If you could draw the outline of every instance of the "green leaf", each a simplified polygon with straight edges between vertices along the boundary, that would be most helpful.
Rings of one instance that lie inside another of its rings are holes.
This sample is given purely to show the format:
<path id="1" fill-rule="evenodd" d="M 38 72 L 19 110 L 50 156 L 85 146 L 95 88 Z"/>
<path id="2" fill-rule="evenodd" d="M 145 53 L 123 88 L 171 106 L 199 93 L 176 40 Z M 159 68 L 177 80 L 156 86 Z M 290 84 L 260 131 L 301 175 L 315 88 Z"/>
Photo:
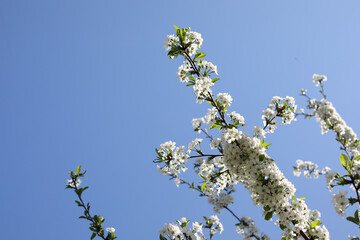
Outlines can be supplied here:
<path id="1" fill-rule="evenodd" d="M 272 145 L 270 144 L 272 143 L 264 143 L 264 140 L 263 137 L 260 145 L 266 149 L 268 149 L 268 146 Z"/>
<path id="2" fill-rule="evenodd" d="M 286 228 L 286 226 L 281 224 L 280 225 L 280 229 L 284 231 Z"/>
<path id="3" fill-rule="evenodd" d="M 259 161 L 263 161 L 265 159 L 265 155 L 264 154 L 260 154 L 262 155 L 259 155 Z"/>
<path id="4" fill-rule="evenodd" d="M 173 25 L 175 29 L 175 30 L 179 30 L 179 28 L 175 25 Z"/>
<path id="5" fill-rule="evenodd" d="M 359 221 L 353 217 L 347 217 L 346 219 L 351 222 L 356 223 L 354 224 L 359 225 Z"/>
<path id="6" fill-rule="evenodd" d="M 167 239 L 160 234 L 160 240 L 167 240 Z"/>
<path id="7" fill-rule="evenodd" d="M 341 154 L 340 157 L 340 161 L 344 168 L 350 172 L 351 168 L 351 164 L 348 157 L 344 154 Z"/>
<path id="8" fill-rule="evenodd" d="M 356 210 L 354 214 L 354 216 L 359 222 L 358 210 Z"/>
<path id="9" fill-rule="evenodd" d="M 180 31 L 180 36 L 179 37 L 182 44 L 184 42 L 186 37 L 186 33 L 184 28 L 181 28 Z"/>
<path id="10" fill-rule="evenodd" d="M 90 240 L 91 238 L 91 240 L 95 238 L 96 237 L 96 233 L 94 232 L 91 236 Z"/>
<path id="11" fill-rule="evenodd" d="M 216 128 L 220 127 L 220 125 L 215 123 L 214 125 L 213 123 L 213 125 L 209 127 L 209 129 Z"/>
<path id="12" fill-rule="evenodd" d="M 305 200 L 306 198 L 307 197 L 304 197 L 300 198 L 300 200 Z"/>
<path id="13" fill-rule="evenodd" d="M 265 220 L 267 220 L 267 221 L 271 219 L 273 215 L 273 212 L 267 212 L 265 216 Z"/>
<path id="14" fill-rule="evenodd" d="M 204 182 L 201 187 L 201 191 L 204 191 L 205 188 L 208 183 L 209 182 Z"/>
<path id="15" fill-rule="evenodd" d="M 185 85 L 188 86 L 195 85 L 195 83 L 194 82 L 190 82 Z"/>
<path id="16" fill-rule="evenodd" d="M 359 155 L 355 157 L 354 160 L 359 161 L 360 161 L 360 155 Z"/>
<path id="17" fill-rule="evenodd" d="M 203 52 L 196 52 L 196 54 L 194 60 L 198 58 L 202 58 L 206 56 Z"/>
<path id="18" fill-rule="evenodd" d="M 316 226 L 320 226 L 321 224 L 320 220 L 315 220 L 317 221 L 312 222 L 310 228 L 311 226 L 311 229 L 315 228 Z"/>
<path id="19" fill-rule="evenodd" d="M 218 81 L 219 80 L 221 79 L 218 78 L 214 78 L 213 80 L 212 78 L 212 83 L 214 83 Z"/>
<path id="20" fill-rule="evenodd" d="M 81 170 L 81 165 L 79 165 L 76 170 L 76 174 L 79 174 Z"/>
<path id="21" fill-rule="evenodd" d="M 264 211 L 269 211 L 270 209 L 271 208 L 267 205 L 263 207 Z"/>

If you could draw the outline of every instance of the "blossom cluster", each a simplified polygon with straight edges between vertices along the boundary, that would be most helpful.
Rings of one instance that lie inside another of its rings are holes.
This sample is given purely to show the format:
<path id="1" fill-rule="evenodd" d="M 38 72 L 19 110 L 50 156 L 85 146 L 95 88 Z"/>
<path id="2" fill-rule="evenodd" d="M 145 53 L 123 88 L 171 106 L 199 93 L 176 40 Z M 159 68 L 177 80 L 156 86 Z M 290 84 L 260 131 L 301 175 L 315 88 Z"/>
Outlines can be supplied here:
<path id="1" fill-rule="evenodd" d="M 79 187 L 82 182 L 80 179 L 76 179 L 75 181 L 72 179 L 68 180 L 67 181 L 67 186 L 71 188 Z"/>
<path id="2" fill-rule="evenodd" d="M 311 178 L 311 175 L 313 175 L 314 179 L 316 179 L 320 176 L 318 175 L 326 175 L 330 170 L 330 168 L 328 167 L 323 168 L 321 171 L 317 169 L 318 167 L 318 165 L 312 162 L 308 161 L 297 160 L 296 162 L 297 166 L 294 166 L 294 168 L 293 175 L 299 177 L 301 174 L 301 170 L 304 170 L 303 173 L 306 178 Z"/>
<path id="3" fill-rule="evenodd" d="M 360 146 L 359 141 L 355 132 L 345 122 L 337 112 L 335 108 L 333 107 L 332 103 L 324 99 L 321 100 L 311 99 L 308 104 L 308 109 L 314 110 L 314 114 L 318 122 L 320 122 L 321 129 L 321 133 L 324 134 L 331 130 L 335 132 L 336 136 L 336 140 L 350 151 L 353 156 L 357 156 L 360 155 Z"/>
<path id="4" fill-rule="evenodd" d="M 190 220 L 188 220 L 184 217 L 176 221 L 176 224 L 170 223 L 165 224 L 161 230 L 159 231 L 160 235 L 160 239 L 166 239 L 166 237 L 172 240 L 184 240 L 188 239 L 197 240 L 202 240 L 206 239 L 205 233 L 203 233 L 203 228 L 208 228 L 210 231 L 210 239 L 219 231 L 221 235 L 223 230 L 223 226 L 219 219 L 216 215 L 213 215 L 208 218 L 204 217 L 205 221 L 205 224 L 197 222 L 192 222 L 192 228 L 188 227 Z"/>
<path id="5" fill-rule="evenodd" d="M 348 192 L 347 191 L 339 190 L 340 191 L 336 194 L 333 194 L 332 197 L 332 202 L 336 211 L 339 215 L 344 217 L 346 215 L 345 210 L 347 206 L 348 208 L 349 202 L 346 196 Z"/>
<path id="6" fill-rule="evenodd" d="M 288 181 L 272 159 L 266 154 L 264 146 L 263 148 L 259 139 L 255 137 L 251 137 L 247 134 L 240 133 L 233 136 L 234 140 L 230 141 L 224 137 L 224 163 L 237 181 L 242 183 L 249 190 L 255 206 L 264 206 L 264 214 L 270 216 L 274 213 L 278 218 L 277 223 L 285 231 L 283 235 L 285 238 L 295 239 L 300 230 L 304 232 L 311 232 L 308 224 L 310 217 L 310 211 L 304 201 L 299 199 L 289 202 L 295 194 L 295 187 Z M 312 232 L 312 234 L 320 239 L 328 239 L 328 232 L 324 225 L 316 233 Z M 296 221 L 295 225 L 291 224 Z"/>
<path id="7" fill-rule="evenodd" d="M 327 77 L 325 75 L 317 74 L 313 74 L 312 79 L 315 86 L 319 86 L 319 84 L 321 84 L 323 82 L 327 81 Z"/>
<path id="8" fill-rule="evenodd" d="M 184 173 L 187 169 L 185 165 L 184 164 L 188 161 L 189 155 L 184 151 L 186 150 L 184 146 L 176 147 L 176 143 L 171 141 L 169 141 L 160 145 L 159 149 L 155 149 L 158 155 L 158 158 L 153 162 L 159 163 L 163 162 L 166 164 L 162 167 L 158 166 L 158 169 L 161 174 L 168 175 L 173 175 L 177 176 L 182 170 Z"/>
<path id="9" fill-rule="evenodd" d="M 236 231 L 239 235 L 242 235 L 244 240 L 251 240 L 256 238 L 257 239 L 266 240 L 270 240 L 269 236 L 265 234 L 261 234 L 263 235 L 260 237 L 257 235 L 259 231 L 255 225 L 255 224 L 252 218 L 246 216 L 241 218 L 239 223 L 235 225 L 237 226 Z"/>
<path id="10" fill-rule="evenodd" d="M 267 108 L 262 113 L 262 117 L 264 126 L 268 126 L 268 132 L 273 133 L 276 128 L 278 123 L 275 118 L 279 116 L 282 120 L 282 124 L 290 124 L 294 119 L 295 121 L 295 112 L 297 108 L 297 105 L 295 105 L 295 101 L 293 97 L 291 97 L 287 96 L 286 98 L 282 98 L 277 96 L 274 96 L 271 100 Z"/>
<path id="11" fill-rule="evenodd" d="M 340 161 L 343 166 L 346 170 L 348 174 L 343 176 L 336 172 L 331 171 L 326 174 L 326 180 L 328 189 L 332 192 L 333 185 L 350 185 L 350 188 L 358 193 L 360 185 L 360 144 L 356 134 L 346 123 L 338 113 L 331 103 L 326 98 L 322 83 L 327 80 L 326 76 L 319 74 L 313 74 L 313 81 L 316 86 L 321 86 L 321 92 L 323 96 L 322 100 L 313 99 L 306 95 L 306 91 L 302 91 L 302 94 L 308 98 L 308 103 L 307 108 L 313 111 L 311 114 L 307 114 L 307 116 L 315 116 L 316 120 L 320 123 L 321 131 L 322 135 L 332 130 L 335 134 L 336 141 L 340 143 L 341 149 L 345 151 L 345 154 L 341 154 Z M 339 215 L 344 217 L 346 215 L 345 210 L 349 205 L 360 201 L 359 199 L 347 198 L 346 196 L 348 192 L 340 190 L 337 194 L 332 194 L 332 202 L 336 211 Z"/>
<path id="12" fill-rule="evenodd" d="M 164 47 L 166 50 L 170 50 L 169 55 L 170 58 L 174 58 L 178 55 L 183 51 L 189 55 L 190 56 L 192 56 L 202 44 L 203 42 L 203 38 L 202 38 L 200 33 L 194 32 L 189 28 L 184 28 L 180 29 L 176 28 L 177 32 L 176 36 L 174 35 L 168 35 L 165 41 L 163 42 L 165 43 Z"/>

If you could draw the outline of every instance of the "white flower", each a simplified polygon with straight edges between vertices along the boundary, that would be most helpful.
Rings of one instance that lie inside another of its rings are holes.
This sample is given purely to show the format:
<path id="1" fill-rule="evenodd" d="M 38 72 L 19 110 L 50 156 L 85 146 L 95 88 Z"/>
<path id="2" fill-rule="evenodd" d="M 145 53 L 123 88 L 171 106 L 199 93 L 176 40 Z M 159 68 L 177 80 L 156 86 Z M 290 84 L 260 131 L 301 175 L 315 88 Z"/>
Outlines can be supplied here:
<path id="1" fill-rule="evenodd" d="M 218 93 L 216 98 L 223 104 L 226 106 L 230 106 L 233 100 L 231 96 L 227 93 Z"/>
<path id="2" fill-rule="evenodd" d="M 317 74 L 313 74 L 312 79 L 315 86 L 319 86 L 319 84 L 323 81 L 327 81 L 327 77 L 325 75 Z"/>
<path id="3" fill-rule="evenodd" d="M 74 185 L 74 181 L 72 180 L 67 180 L 67 186 L 72 187 L 70 188 L 75 188 L 75 185 L 77 187 L 83 182 L 79 179 L 77 179 L 77 180 Z"/>
<path id="4" fill-rule="evenodd" d="M 201 103 L 203 102 L 203 97 L 205 97 L 212 93 L 212 90 L 209 88 L 214 85 L 214 84 L 210 78 L 208 77 L 200 76 L 196 79 L 195 84 L 193 87 L 195 93 L 197 97 L 197 101 Z"/>
<path id="5" fill-rule="evenodd" d="M 335 178 L 337 174 L 336 172 L 332 171 L 331 171 L 327 173 L 325 177 L 327 184 L 327 186 L 330 192 L 332 192 L 332 185 L 333 181 L 337 178 Z"/>
<path id="6" fill-rule="evenodd" d="M 180 179 L 179 178 L 175 178 L 174 183 L 175 181 L 176 186 L 179 187 L 180 183 Z"/>
<path id="7" fill-rule="evenodd" d="M 228 115 L 234 123 L 239 124 L 241 126 L 245 126 L 245 121 L 244 117 L 234 111 L 228 114 Z"/>
<path id="8" fill-rule="evenodd" d="M 209 217 L 209 220 L 214 224 L 218 224 L 219 223 L 219 219 L 218 216 L 214 215 L 213 215 Z"/>
<path id="9" fill-rule="evenodd" d="M 178 236 L 182 235 L 181 228 L 180 230 L 179 226 L 172 224 L 165 224 L 161 230 L 158 232 L 162 235 L 167 235 L 172 239 L 173 239 Z"/>
<path id="10" fill-rule="evenodd" d="M 164 47 L 166 50 L 170 50 L 173 45 L 177 45 L 176 44 L 179 40 L 179 38 L 173 35 L 167 35 L 167 37 L 165 41 L 163 42 L 165 43 Z"/>
<path id="11" fill-rule="evenodd" d="M 346 208 L 349 204 L 349 202 L 346 196 L 348 192 L 347 191 L 339 190 L 340 191 L 336 194 L 333 194 L 332 197 L 332 201 L 334 205 L 334 207 L 336 211 L 339 215 L 343 217 L 346 216 L 345 210 Z"/>
<path id="12" fill-rule="evenodd" d="M 201 130 L 201 124 L 204 123 L 205 123 L 205 122 L 204 118 L 199 118 L 197 119 L 192 119 L 192 123 L 193 129 L 195 132 L 199 132 L 200 134 Z"/>
<path id="13" fill-rule="evenodd" d="M 219 138 L 212 140 L 210 145 L 211 149 L 215 149 L 219 147 L 221 143 L 221 139 Z"/>
<path id="14" fill-rule="evenodd" d="M 214 124 L 215 122 L 216 117 L 217 113 L 217 109 L 214 107 L 210 109 L 208 109 L 208 112 L 206 116 L 205 117 L 206 123 L 210 125 Z"/>
<path id="15" fill-rule="evenodd" d="M 236 140 L 241 138 L 241 136 L 242 132 L 235 128 L 230 128 L 232 129 L 227 129 L 223 131 L 223 138 L 224 138 L 226 142 L 230 143 Z"/>
<path id="16" fill-rule="evenodd" d="M 254 135 L 261 136 L 265 137 L 266 131 L 260 126 L 254 126 L 253 128 L 253 132 L 256 134 Z"/>
<path id="17" fill-rule="evenodd" d="M 193 230 L 196 232 L 202 233 L 202 223 L 201 223 L 196 222 L 192 223 Z"/>
<path id="18" fill-rule="evenodd" d="M 106 228 L 106 231 L 111 232 L 109 233 L 114 233 L 115 232 L 115 228 L 111 227 L 107 227 L 109 228 Z"/>
<path id="19" fill-rule="evenodd" d="M 200 64 L 199 62 L 199 67 L 201 68 L 205 68 L 207 70 L 211 70 L 209 71 L 216 73 L 214 74 L 218 75 L 217 68 L 217 66 L 216 66 L 210 62 L 208 62 L 205 60 L 203 60 Z"/>
<path id="20" fill-rule="evenodd" d="M 203 139 L 199 138 L 196 138 L 196 139 L 189 143 L 188 146 L 188 152 L 190 153 L 193 148 L 194 148 L 201 143 Z"/>

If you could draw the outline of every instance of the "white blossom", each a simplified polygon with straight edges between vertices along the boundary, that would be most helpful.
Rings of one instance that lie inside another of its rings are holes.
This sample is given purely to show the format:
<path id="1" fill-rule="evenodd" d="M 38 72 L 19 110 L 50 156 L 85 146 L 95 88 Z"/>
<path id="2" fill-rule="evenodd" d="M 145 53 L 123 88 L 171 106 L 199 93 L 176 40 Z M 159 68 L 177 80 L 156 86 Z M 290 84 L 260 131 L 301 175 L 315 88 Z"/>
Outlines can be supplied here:
<path id="1" fill-rule="evenodd" d="M 255 135 L 265 137 L 266 133 L 266 131 L 260 126 L 254 126 L 253 129 L 253 133 L 254 131 Z"/>
<path id="2" fill-rule="evenodd" d="M 319 86 L 320 83 L 323 82 L 327 81 L 327 77 L 325 75 L 317 74 L 313 74 L 312 79 L 315 86 Z"/>
<path id="3" fill-rule="evenodd" d="M 332 197 L 332 202 L 337 213 L 338 214 L 343 217 L 346 216 L 345 210 L 346 208 L 349 204 L 349 202 L 346 196 L 348 192 L 347 191 L 339 190 L 340 191 L 336 194 L 333 194 Z"/>
<path id="4" fill-rule="evenodd" d="M 199 118 L 197 119 L 192 119 L 192 123 L 193 129 L 195 132 L 201 132 L 201 124 L 204 123 L 205 123 L 205 122 L 204 118 Z"/>
<path id="5" fill-rule="evenodd" d="M 223 104 L 226 106 L 230 106 L 233 100 L 231 96 L 227 93 L 218 93 L 216 99 L 217 99 Z"/>
<path id="6" fill-rule="evenodd" d="M 72 187 L 70 188 L 75 188 L 75 186 L 77 187 L 83 182 L 79 179 L 77 179 L 74 185 L 74 181 L 71 179 L 72 180 L 67 180 L 67 186 Z"/>
<path id="7" fill-rule="evenodd" d="M 109 228 L 106 228 L 106 231 L 111 232 L 109 233 L 114 233 L 115 232 L 115 228 L 111 227 L 107 227 Z"/>

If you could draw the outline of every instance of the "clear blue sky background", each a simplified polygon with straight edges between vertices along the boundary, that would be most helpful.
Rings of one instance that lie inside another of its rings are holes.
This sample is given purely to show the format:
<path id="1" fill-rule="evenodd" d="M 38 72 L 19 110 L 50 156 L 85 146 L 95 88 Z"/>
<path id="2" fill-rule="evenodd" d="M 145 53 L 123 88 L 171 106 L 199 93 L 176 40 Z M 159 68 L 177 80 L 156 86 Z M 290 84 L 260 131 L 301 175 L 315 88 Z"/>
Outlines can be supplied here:
<path id="1" fill-rule="evenodd" d="M 228 92 L 235 98 L 232 108 L 245 116 L 248 130 L 261 123 L 261 113 L 273 96 L 295 96 L 298 104 L 304 106 L 306 101 L 298 95 L 301 88 L 307 88 L 312 96 L 318 96 L 311 80 L 312 73 L 322 73 L 328 76 L 326 88 L 329 98 L 346 121 L 356 131 L 360 133 L 358 96 L 360 87 L 359 75 L 360 57 L 360 1 L 307 0 L 303 1 L 215 1 L 207 0 L 185 1 L 55 0 L 32 1 L 0 0 L 0 181 L 1 239 L 53 239 L 89 239 L 88 222 L 76 219 L 82 212 L 74 203 L 75 193 L 64 189 L 68 172 L 80 164 L 88 171 L 83 183 L 90 186 L 83 197 L 92 203 L 93 211 L 106 217 L 105 226 L 114 226 L 119 239 L 158 239 L 158 230 L 166 223 L 185 216 L 195 221 L 213 214 L 212 208 L 205 199 L 184 187 L 178 188 L 164 176 L 159 175 L 153 162 L 155 146 L 170 139 L 182 145 L 199 136 L 192 132 L 191 118 L 204 116 L 208 106 L 196 104 L 192 90 L 179 83 L 175 73 L 182 60 L 168 60 L 162 43 L 167 35 L 173 33 L 173 24 L 200 32 L 205 40 L 202 49 L 207 55 L 207 59 L 217 65 L 221 81 L 214 87 L 214 92 Z M 333 239 L 345 239 L 348 234 L 359 235 L 357 227 L 335 214 L 324 179 L 309 180 L 292 176 L 292 167 L 297 159 L 309 160 L 341 171 L 339 160 L 340 151 L 332 133 L 321 136 L 319 124 L 312 120 L 300 120 L 289 126 L 282 126 L 266 140 L 272 143 L 269 153 L 297 188 L 297 196 L 306 197 L 309 208 L 320 210 Z M 280 239 L 281 232 L 273 223 L 264 221 L 260 209 L 253 206 L 248 193 L 239 185 L 232 208 L 240 216 L 247 215 L 254 218 L 259 228 L 275 239 Z M 235 220 L 226 211 L 219 215 L 226 230 L 218 239 L 241 239 L 234 231 Z"/>

